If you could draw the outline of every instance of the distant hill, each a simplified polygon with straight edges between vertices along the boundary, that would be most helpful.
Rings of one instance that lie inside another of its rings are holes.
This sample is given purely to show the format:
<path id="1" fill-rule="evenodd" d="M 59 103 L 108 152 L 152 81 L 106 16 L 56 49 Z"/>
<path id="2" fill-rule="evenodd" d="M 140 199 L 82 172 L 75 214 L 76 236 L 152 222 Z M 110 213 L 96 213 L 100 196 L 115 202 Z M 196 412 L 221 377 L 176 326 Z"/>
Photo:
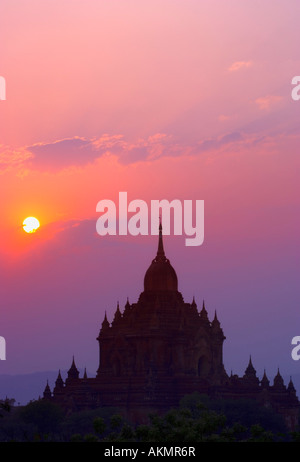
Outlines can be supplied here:
<path id="1" fill-rule="evenodd" d="M 44 371 L 42 372 L 38 372 L 21 375 L 0 375 L 0 399 L 4 399 L 7 397 L 11 399 L 15 399 L 15 405 L 24 405 L 32 400 L 36 400 L 43 395 L 47 380 L 52 391 L 58 374 L 58 371 Z M 300 401 L 300 374 L 294 374 L 292 378 L 299 399 Z M 285 385 L 288 385 L 290 377 L 283 375 Z M 61 371 L 61 374 L 64 381 L 67 376 L 67 371 Z M 88 377 L 93 377 L 94 375 L 87 372 Z M 81 376 L 83 376 L 83 370 L 79 370 Z M 272 385 L 271 381 L 270 385 Z"/>

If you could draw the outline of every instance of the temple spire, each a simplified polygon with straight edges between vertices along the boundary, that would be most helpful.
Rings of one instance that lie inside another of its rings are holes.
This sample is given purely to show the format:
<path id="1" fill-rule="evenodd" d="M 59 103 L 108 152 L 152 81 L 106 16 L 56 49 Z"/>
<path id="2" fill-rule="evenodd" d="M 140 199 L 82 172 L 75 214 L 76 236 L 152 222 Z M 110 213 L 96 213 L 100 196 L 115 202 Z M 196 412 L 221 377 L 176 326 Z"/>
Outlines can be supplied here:
<path id="1" fill-rule="evenodd" d="M 51 399 L 51 395 L 52 396 L 48 381 L 47 379 L 47 384 L 44 391 L 43 395 L 45 399 Z"/>
<path id="2" fill-rule="evenodd" d="M 160 217 L 159 230 L 159 238 L 157 254 L 157 259 L 165 259 L 165 254 L 163 245 L 162 228 L 161 218 Z"/>
<path id="3" fill-rule="evenodd" d="M 69 370 L 68 371 L 68 378 L 72 378 L 72 379 L 76 378 L 76 380 L 79 376 L 79 372 L 75 364 L 75 361 L 74 356 L 73 354 L 73 358 L 71 366 Z"/>
<path id="4" fill-rule="evenodd" d="M 151 264 L 146 272 L 144 279 L 144 292 L 170 291 L 174 292 L 178 292 L 178 282 L 176 273 L 169 260 L 166 258 L 163 245 L 162 228 L 162 224 L 160 219 L 159 228 L 159 235 L 157 253 Z"/>

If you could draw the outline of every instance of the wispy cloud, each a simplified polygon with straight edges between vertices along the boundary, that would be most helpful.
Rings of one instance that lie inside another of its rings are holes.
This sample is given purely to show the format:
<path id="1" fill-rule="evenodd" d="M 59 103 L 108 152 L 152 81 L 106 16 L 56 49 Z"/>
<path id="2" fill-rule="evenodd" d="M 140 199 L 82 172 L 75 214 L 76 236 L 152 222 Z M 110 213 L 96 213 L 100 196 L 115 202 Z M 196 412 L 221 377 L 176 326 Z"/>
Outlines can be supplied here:
<path id="1" fill-rule="evenodd" d="M 267 96 L 257 98 L 255 101 L 255 102 L 261 111 L 262 109 L 263 111 L 268 110 L 276 104 L 282 100 L 282 97 L 278 95 L 265 95 Z"/>
<path id="2" fill-rule="evenodd" d="M 81 168 L 92 163 L 105 154 L 115 156 L 120 164 L 128 165 L 140 162 L 153 162 L 160 158 L 165 157 L 196 156 L 214 151 L 221 152 L 228 147 L 235 149 L 243 144 L 247 145 L 261 138 L 261 135 L 251 136 L 239 131 L 233 131 L 219 136 L 201 139 L 197 142 L 191 143 L 178 139 L 174 136 L 163 133 L 157 133 L 145 138 L 130 141 L 120 134 L 111 135 L 105 134 L 97 138 L 88 139 L 79 137 L 58 140 L 48 143 L 37 143 L 31 146 L 21 148 L 17 150 L 12 150 L 4 146 L 0 147 L 0 172 L 13 168 L 19 169 L 19 174 L 31 170 L 57 172 L 75 166 Z M 261 102 L 262 107 L 266 106 L 271 103 L 267 100 Z"/>
<path id="3" fill-rule="evenodd" d="M 218 120 L 221 122 L 225 122 L 231 119 L 231 116 L 225 115 L 226 114 L 221 114 L 218 116 Z"/>
<path id="4" fill-rule="evenodd" d="M 91 141 L 87 139 L 79 137 L 57 140 L 48 143 L 42 142 L 26 147 L 27 151 L 34 155 L 31 159 L 31 164 L 34 168 L 38 168 L 54 170 L 64 168 L 73 165 L 83 165 L 94 160 L 96 153 L 92 147 Z"/>
<path id="5" fill-rule="evenodd" d="M 8 146 L 0 145 L 0 172 L 2 173 L 14 168 L 21 166 L 30 159 L 34 156 L 24 148 L 12 148 Z"/>
<path id="6" fill-rule="evenodd" d="M 236 61 L 228 68 L 229 72 L 234 72 L 238 71 L 242 69 L 251 67 L 253 64 L 253 62 L 251 61 Z"/>
<path id="7" fill-rule="evenodd" d="M 172 137 L 161 133 L 157 133 L 144 139 L 140 139 L 133 141 L 126 140 L 123 135 L 119 134 L 112 135 L 108 134 L 104 134 L 97 138 L 88 139 L 79 137 L 59 140 L 48 143 L 38 143 L 26 148 L 27 152 L 32 154 L 28 156 L 32 168 L 41 170 L 60 170 L 72 166 L 83 166 L 94 161 L 105 154 L 111 154 L 117 156 L 121 164 L 128 164 L 157 158 L 165 154 L 167 147 L 170 148 L 172 141 Z"/>

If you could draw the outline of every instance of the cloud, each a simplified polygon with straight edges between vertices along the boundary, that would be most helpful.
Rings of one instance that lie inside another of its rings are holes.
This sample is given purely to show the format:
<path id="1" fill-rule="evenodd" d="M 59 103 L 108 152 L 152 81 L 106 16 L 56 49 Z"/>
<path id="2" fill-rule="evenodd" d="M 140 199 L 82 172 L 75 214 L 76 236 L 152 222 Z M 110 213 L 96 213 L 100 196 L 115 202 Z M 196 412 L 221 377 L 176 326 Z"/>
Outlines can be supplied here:
<path id="1" fill-rule="evenodd" d="M 224 146 L 234 143 L 240 142 L 245 140 L 245 136 L 242 133 L 238 132 L 233 132 L 224 135 L 220 137 L 213 138 L 204 140 L 198 143 L 196 151 L 201 152 L 201 153 L 210 151 L 214 150 L 218 150 Z"/>
<path id="2" fill-rule="evenodd" d="M 161 133 L 157 133 L 152 135 L 145 139 L 140 139 L 135 141 L 131 143 L 124 141 L 122 145 L 122 151 L 118 153 L 119 155 L 119 162 L 123 164 L 129 164 L 141 161 L 153 160 L 166 155 L 169 153 L 174 141 L 173 137 L 169 135 Z"/>
<path id="3" fill-rule="evenodd" d="M 135 144 L 123 145 L 123 151 L 119 158 L 119 162 L 123 164 L 128 164 L 143 161 L 153 161 L 159 158 L 165 157 L 196 156 L 214 151 L 219 151 L 225 147 L 236 145 L 243 143 L 249 144 L 249 142 L 253 143 L 256 139 L 238 131 L 234 131 L 218 137 L 203 139 L 196 143 L 187 144 L 171 136 L 168 136 L 164 134 L 157 134 L 145 140 L 141 140 Z"/>
<path id="4" fill-rule="evenodd" d="M 27 151 L 34 155 L 30 162 L 31 166 L 39 169 L 56 170 L 75 165 L 84 165 L 90 162 L 94 161 L 94 159 L 100 155 L 97 149 L 93 149 L 93 146 L 90 140 L 78 137 L 73 138 L 58 140 L 48 143 L 39 143 L 26 147 Z"/>
<path id="5" fill-rule="evenodd" d="M 40 170 L 60 170 L 72 166 L 83 166 L 94 161 L 100 157 L 107 153 L 117 156 L 121 164 L 128 164 L 146 160 L 149 158 L 156 158 L 163 155 L 166 144 L 170 139 L 166 134 L 157 133 L 145 139 L 141 139 L 131 142 L 125 140 L 122 134 L 118 134 L 112 135 L 104 134 L 97 138 L 88 139 L 79 137 L 64 139 L 48 143 L 38 143 L 26 148 L 31 167 Z"/>
<path id="6" fill-rule="evenodd" d="M 106 134 L 90 139 L 78 137 L 64 139 L 46 143 L 42 142 L 16 150 L 12 150 L 7 147 L 0 146 L 0 170 L 5 171 L 14 167 L 18 169 L 18 175 L 24 174 L 31 169 L 41 171 L 52 171 L 56 172 L 73 166 L 82 167 L 93 162 L 105 154 L 116 156 L 120 164 L 128 165 L 140 162 L 152 162 L 163 157 L 195 156 L 213 151 L 221 150 L 223 147 L 237 145 L 241 143 L 248 143 L 248 138 L 246 134 L 238 131 L 234 131 L 217 137 L 202 139 L 197 142 L 189 143 L 174 136 L 163 133 L 156 133 L 148 137 L 130 141 L 126 140 L 123 135 L 119 134 L 112 135 Z"/>
<path id="7" fill-rule="evenodd" d="M 225 122 L 231 119 L 231 116 L 226 115 L 222 114 L 218 116 L 218 120 L 221 122 Z"/>
<path id="8" fill-rule="evenodd" d="M 41 171 L 59 171 L 73 166 L 82 167 L 93 162 L 105 154 L 110 154 L 116 156 L 121 164 L 125 165 L 155 159 L 175 151 L 172 142 L 172 137 L 162 133 L 156 133 L 144 139 L 139 139 L 131 141 L 126 140 L 123 135 L 119 134 L 112 135 L 106 134 L 91 139 L 83 138 L 78 136 L 49 142 L 40 142 L 30 146 L 22 147 L 18 149 L 13 149 L 7 146 L 0 146 L 0 171 L 4 172 L 11 168 L 18 168 L 20 171 L 30 169 Z"/>
<path id="9" fill-rule="evenodd" d="M 97 138 L 88 139 L 79 137 L 59 140 L 49 143 L 38 143 L 25 149 L 30 153 L 30 164 L 33 168 L 49 170 L 60 170 L 72 166 L 83 166 L 108 153 L 117 156 L 121 164 L 129 164 L 150 159 L 158 158 L 166 153 L 166 147 L 170 144 L 172 137 L 161 133 L 157 133 L 147 138 L 130 141 L 125 140 L 123 135 L 119 134 L 112 135 L 104 134 Z"/>
<path id="10" fill-rule="evenodd" d="M 15 149 L 8 146 L 0 145 L 0 173 L 3 173 L 11 169 L 16 167 L 21 166 L 27 161 L 34 156 L 24 148 Z"/>
<path id="11" fill-rule="evenodd" d="M 264 111 L 269 109 L 282 100 L 282 97 L 277 95 L 266 95 L 268 96 L 261 97 L 256 99 L 255 102 L 259 108 L 259 109 Z"/>
<path id="12" fill-rule="evenodd" d="M 228 68 L 229 72 L 233 72 L 241 70 L 240 69 L 252 67 L 253 63 L 252 61 L 236 61 Z"/>

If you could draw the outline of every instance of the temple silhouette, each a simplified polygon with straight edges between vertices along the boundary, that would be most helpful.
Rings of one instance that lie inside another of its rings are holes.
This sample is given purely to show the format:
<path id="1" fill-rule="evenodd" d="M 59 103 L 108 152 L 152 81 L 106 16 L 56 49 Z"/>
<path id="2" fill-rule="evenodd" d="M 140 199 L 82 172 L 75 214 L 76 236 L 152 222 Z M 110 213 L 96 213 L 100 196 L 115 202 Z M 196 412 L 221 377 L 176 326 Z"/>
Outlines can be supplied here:
<path id="1" fill-rule="evenodd" d="M 265 371 L 261 380 L 257 377 L 251 358 L 243 376 L 228 375 L 223 364 L 223 344 L 225 337 L 216 313 L 210 322 L 204 302 L 198 312 L 196 301 L 187 304 L 178 290 L 178 282 L 176 272 L 165 255 L 163 243 L 162 227 L 160 223 L 157 253 L 146 272 L 144 279 L 144 289 L 136 303 L 130 304 L 128 300 L 122 313 L 118 303 L 113 320 L 110 324 L 105 314 L 97 340 L 99 344 L 100 359 L 96 377 L 87 377 L 86 370 L 81 378 L 74 359 L 64 383 L 60 370 L 52 393 L 47 382 L 42 398 L 61 405 L 68 412 L 99 407 L 117 407 L 129 419 L 136 422 L 142 422 L 153 411 L 164 412 L 178 405 L 181 398 L 195 392 L 217 398 L 243 398 L 254 399 L 263 406 L 270 407 L 282 415 L 288 428 L 293 430 L 298 423 L 299 402 L 291 379 L 286 387 L 279 370 L 271 386 Z"/>

